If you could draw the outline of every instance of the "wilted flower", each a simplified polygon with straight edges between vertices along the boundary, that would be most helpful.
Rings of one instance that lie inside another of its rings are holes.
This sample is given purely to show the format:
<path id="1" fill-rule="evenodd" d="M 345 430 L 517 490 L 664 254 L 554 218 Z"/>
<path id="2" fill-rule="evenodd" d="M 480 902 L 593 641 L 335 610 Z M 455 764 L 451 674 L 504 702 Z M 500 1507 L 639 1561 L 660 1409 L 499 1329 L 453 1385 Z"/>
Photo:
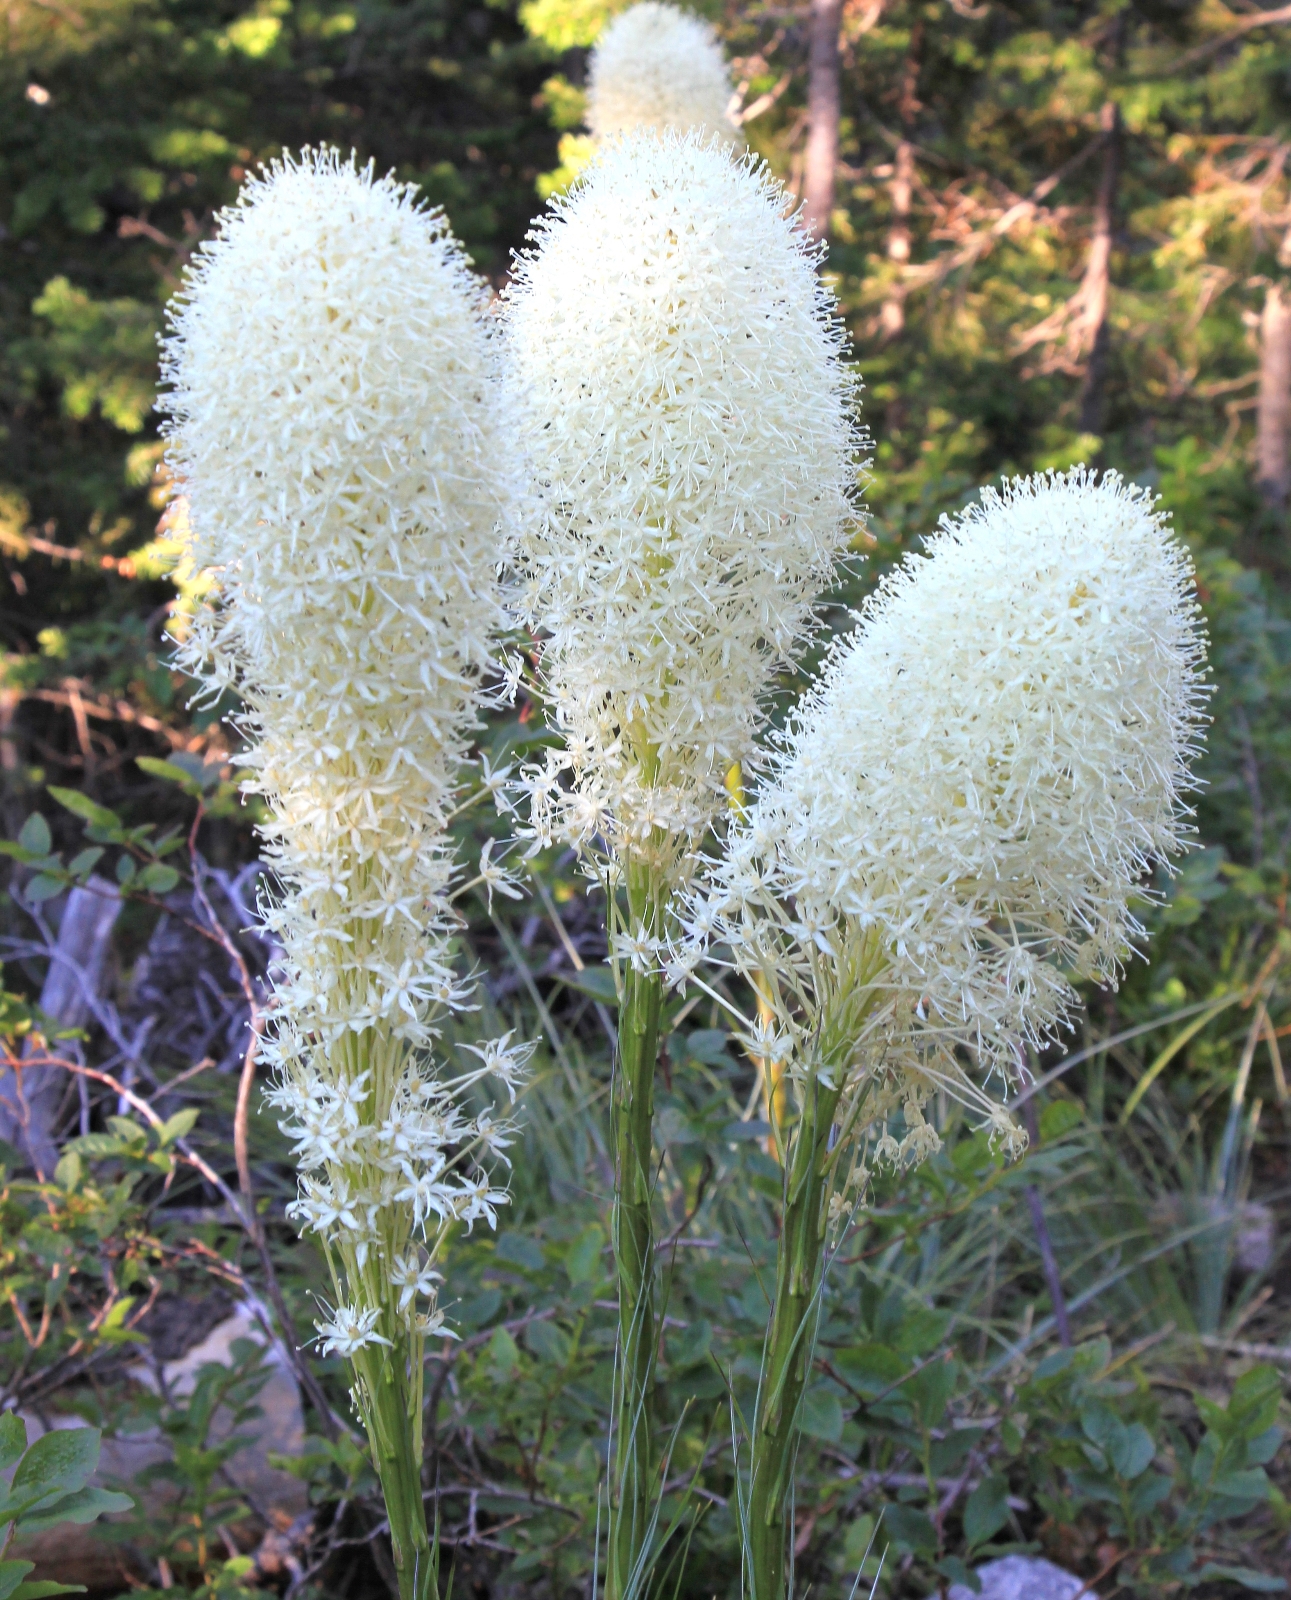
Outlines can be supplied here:
<path id="1" fill-rule="evenodd" d="M 589 64 L 587 124 L 595 138 L 603 139 L 640 128 L 682 131 L 694 129 L 736 144 L 741 136 L 729 113 L 733 90 L 722 52 L 711 27 L 700 18 L 658 0 L 642 0 L 609 22 L 593 50 Z"/>
<path id="2" fill-rule="evenodd" d="M 546 635 L 542 671 L 566 744 L 530 782 L 538 842 L 560 832 L 586 850 L 606 838 L 617 854 L 646 862 L 666 878 L 725 803 L 724 779 L 732 764 L 749 755 L 770 676 L 813 631 L 813 605 L 853 536 L 860 438 L 851 418 L 856 382 L 842 362 L 843 337 L 811 251 L 787 212 L 785 196 L 763 166 L 698 138 L 638 132 L 606 148 L 575 191 L 538 223 L 533 252 L 521 258 L 505 309 L 522 437 L 537 486 L 536 509 L 520 539 L 529 621 Z"/>
<path id="3" fill-rule="evenodd" d="M 810 1062 L 847 1075 L 869 1095 L 864 1121 L 871 1124 L 904 1102 L 907 1133 L 901 1147 L 879 1147 L 877 1159 L 906 1162 L 927 1152 L 919 1106 L 939 1083 L 978 1107 L 998 1135 L 1005 1131 L 990 1102 L 965 1079 L 955 1047 L 968 1047 L 984 1066 L 1007 1068 L 1019 1040 L 1045 1041 L 1065 1019 L 1077 974 L 1113 983 L 1139 929 L 1132 907 L 1150 867 L 1180 852 L 1187 837 L 1189 770 L 1202 726 L 1204 641 L 1188 558 L 1143 490 L 1081 470 L 1011 482 L 952 519 L 878 588 L 853 635 L 841 642 L 790 728 L 763 793 L 733 834 L 701 910 L 736 965 L 771 987 L 779 1024 L 797 1040 L 796 1071 Z"/>

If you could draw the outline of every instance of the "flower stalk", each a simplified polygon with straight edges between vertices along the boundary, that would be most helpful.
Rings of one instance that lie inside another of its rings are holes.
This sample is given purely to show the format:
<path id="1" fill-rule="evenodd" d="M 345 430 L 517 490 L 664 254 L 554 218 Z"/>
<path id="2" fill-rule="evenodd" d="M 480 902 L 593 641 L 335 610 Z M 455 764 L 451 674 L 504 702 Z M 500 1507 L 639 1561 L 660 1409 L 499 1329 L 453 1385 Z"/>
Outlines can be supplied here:
<path id="1" fill-rule="evenodd" d="M 820 1310 L 827 1238 L 864 1201 L 873 1168 L 914 1165 L 941 1146 L 923 1111 L 936 1094 L 955 1098 L 1016 1156 L 1027 1141 L 986 1086 L 1015 1072 L 1019 1041 L 1039 1048 L 1056 1036 L 1076 1004 L 1072 973 L 1115 981 L 1140 929 L 1132 910 L 1148 872 L 1184 848 L 1204 701 L 1204 644 L 1188 559 L 1143 491 L 1080 470 L 1013 482 L 951 520 L 869 598 L 853 636 L 840 641 L 782 737 L 757 800 L 733 819 L 723 856 L 689 894 L 688 940 L 738 971 L 758 996 L 759 1019 L 745 1023 L 743 1041 L 752 1056 L 785 1062 L 798 1116 L 787 1135 L 776 1283 L 741 1506 L 750 1600 L 784 1600 L 791 1587 L 792 1477 Z"/>
<path id="2" fill-rule="evenodd" d="M 619 1349 L 614 1414 L 614 1494 L 612 1498 L 606 1584 L 606 1600 L 622 1600 L 640 1588 L 642 1552 L 647 1548 L 655 1493 L 654 1380 L 657 1346 L 653 1139 L 654 1084 L 664 993 L 662 974 L 627 962 L 622 970 L 615 1091 L 612 1109 L 615 1169 L 612 1239 L 618 1287 Z M 661 885 L 648 868 L 630 864 L 626 873 L 628 911 L 635 929 L 654 929 L 659 915 Z"/>
<path id="3" fill-rule="evenodd" d="M 842 1092 L 817 1073 L 811 1074 L 802 1111 L 790 1139 L 790 1159 L 786 1166 L 774 1294 L 753 1421 L 748 1496 L 746 1550 L 749 1600 L 781 1600 L 788 1591 L 788 1565 L 792 1552 L 792 1481 L 801 1429 L 801 1408 L 813 1365 L 823 1255 L 828 1219 L 830 1137 Z"/>
<path id="4" fill-rule="evenodd" d="M 611 1600 L 641 1594 L 649 1576 L 660 1486 L 652 1399 L 658 1339 L 654 1226 L 653 1084 L 678 901 L 699 849 L 726 810 L 726 773 L 751 753 L 772 676 L 816 630 L 815 599 L 835 573 L 853 532 L 859 438 L 851 417 L 856 382 L 841 362 L 842 338 L 812 256 L 767 170 L 704 134 L 651 133 L 638 96 L 573 192 L 541 219 L 505 298 L 510 370 L 533 492 L 519 543 L 529 625 L 544 636 L 541 675 L 562 740 L 529 775 L 533 850 L 567 841 L 607 893 L 610 947 L 620 1005 L 612 1126 L 616 1163 L 613 1232 L 620 1321 L 606 1591 Z M 621 17 L 599 46 L 593 125 L 597 129 L 619 44 L 636 68 L 636 45 L 656 32 L 707 45 L 717 81 L 714 118 L 724 116 L 724 66 L 703 26 L 649 4 Z"/>
<path id="5" fill-rule="evenodd" d="M 285 159 L 250 180 L 198 256 L 174 308 L 163 363 L 171 460 L 188 501 L 193 563 L 214 581 L 184 647 L 184 663 L 212 697 L 227 689 L 239 696 L 246 792 L 263 796 L 267 818 L 260 831 L 277 887 L 261 896 L 260 921 L 281 949 L 262 1054 L 274 1073 L 268 1098 L 294 1145 L 300 1184 L 287 1215 L 322 1245 L 332 1290 L 316 1326 L 322 1353 L 349 1361 L 353 1398 L 382 1485 L 401 1600 L 437 1600 L 437 1556 L 427 1529 L 421 1480 L 426 1339 L 452 1336 L 437 1301 L 444 1253 L 456 1229 L 495 1219 L 507 1193 L 491 1181 L 510 1139 L 483 1084 L 490 1079 L 513 1097 L 528 1052 L 508 1037 L 465 1048 L 479 1063 L 450 1069 L 437 1046 L 445 1017 L 468 1008 L 472 990 L 459 971 L 458 867 L 449 834 L 503 614 L 496 576 L 501 524 L 512 496 L 495 354 L 478 285 L 440 215 L 426 210 L 411 190 L 324 149 Z M 510 892 L 486 848 L 474 883 Z"/>

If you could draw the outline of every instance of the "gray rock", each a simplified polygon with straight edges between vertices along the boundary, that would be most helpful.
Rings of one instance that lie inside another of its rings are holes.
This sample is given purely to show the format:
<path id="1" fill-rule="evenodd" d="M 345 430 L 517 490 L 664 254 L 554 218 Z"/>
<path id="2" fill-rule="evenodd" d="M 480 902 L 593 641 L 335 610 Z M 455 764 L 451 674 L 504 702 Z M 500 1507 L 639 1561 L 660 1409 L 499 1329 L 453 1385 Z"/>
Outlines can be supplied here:
<path id="1" fill-rule="evenodd" d="M 1238 1209 L 1233 1245 L 1235 1265 L 1244 1274 L 1256 1274 L 1266 1272 L 1272 1264 L 1276 1249 L 1276 1223 L 1275 1214 L 1271 1207 L 1261 1202 L 1247 1202 Z"/>
<path id="2" fill-rule="evenodd" d="M 1044 1559 L 1020 1555 L 1009 1555 L 975 1569 L 982 1584 L 981 1594 L 976 1596 L 964 1585 L 953 1585 L 949 1592 L 949 1600 L 1072 1600 L 1079 1594 L 1082 1600 L 1098 1600 L 1092 1590 L 1084 1590 L 1082 1580 L 1066 1572 Z"/>

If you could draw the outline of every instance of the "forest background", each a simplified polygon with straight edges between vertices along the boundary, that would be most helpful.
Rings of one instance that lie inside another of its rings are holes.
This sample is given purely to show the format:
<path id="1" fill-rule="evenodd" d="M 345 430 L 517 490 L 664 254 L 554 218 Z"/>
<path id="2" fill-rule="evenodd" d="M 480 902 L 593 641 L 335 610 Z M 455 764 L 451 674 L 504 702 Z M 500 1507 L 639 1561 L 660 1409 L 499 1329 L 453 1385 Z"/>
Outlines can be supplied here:
<path id="1" fill-rule="evenodd" d="M 809 205 L 863 374 L 873 459 L 859 576 L 833 600 L 833 625 L 919 537 L 999 475 L 1088 461 L 1153 486 L 1196 559 L 1216 683 L 1197 851 L 1146 914 L 1153 939 L 1119 993 L 1091 989 L 1079 1037 L 1035 1065 L 1031 1154 L 1009 1170 L 947 1113 L 945 1151 L 917 1172 L 883 1179 L 834 1264 L 826 1297 L 796 1513 L 799 1587 L 927 1595 L 994 1553 L 1040 1549 L 1110 1595 L 1274 1591 L 1291 1575 L 1291 1471 L 1274 1425 L 1286 1399 L 1291 1110 L 1280 1044 L 1291 1032 L 1287 865 L 1291 833 L 1291 202 L 1291 13 L 1249 1 L 816 0 L 811 4 L 707 5 L 730 57 L 745 135 Z M 256 876 L 255 811 L 238 801 L 227 705 L 194 712 L 167 650 L 194 590 L 181 569 L 152 405 L 163 305 L 245 174 L 284 148 L 331 141 L 423 187 L 496 286 L 534 215 L 583 159 L 581 83 L 606 0 L 261 0 L 7 0 L 0 12 L 0 814 L 13 874 L 0 902 L 5 1050 L 19 1062 L 44 1040 L 63 1063 L 41 1090 L 51 1146 L 43 1183 L 0 1147 L 0 1392 L 32 1417 L 79 1416 L 122 1438 L 152 1428 L 172 1509 L 119 1523 L 77 1575 L 98 1587 L 368 1595 L 382 1590 L 380 1499 L 353 1438 L 340 1365 L 305 1352 L 320 1264 L 281 1219 L 294 1182 L 283 1139 L 259 1107 L 247 1039 L 271 953 L 249 928 Z M 537 859 L 529 899 L 475 907 L 462 945 L 492 1020 L 541 1041 L 502 1231 L 458 1241 L 445 1297 L 462 1338 L 431 1357 L 428 1493 L 458 1585 L 478 1595 L 588 1593 L 604 1464 L 614 1329 L 606 1229 L 606 1107 L 613 1005 L 599 909 L 564 856 Z M 737 1593 L 729 1401 L 746 1406 L 756 1377 L 779 1170 L 766 1151 L 754 1069 L 730 1044 L 714 1009 L 675 1004 L 659 1069 L 659 1208 L 667 1215 L 661 1413 L 672 1424 L 667 1582 L 683 1595 Z M 283 1338 L 305 1393 L 309 1435 L 290 1463 L 301 1501 L 290 1515 L 239 1488 L 226 1469 L 269 1371 L 253 1342 L 186 1394 L 140 1377 L 191 1348 L 248 1296 Z M 482 742 L 495 764 L 532 752 L 545 734 L 525 694 Z"/>

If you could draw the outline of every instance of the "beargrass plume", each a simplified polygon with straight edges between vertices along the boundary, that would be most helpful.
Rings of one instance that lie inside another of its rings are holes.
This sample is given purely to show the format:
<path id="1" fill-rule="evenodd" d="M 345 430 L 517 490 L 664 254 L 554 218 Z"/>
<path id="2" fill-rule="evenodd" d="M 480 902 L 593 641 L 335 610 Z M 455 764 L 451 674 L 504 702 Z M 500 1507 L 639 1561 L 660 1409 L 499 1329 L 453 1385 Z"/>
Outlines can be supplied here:
<path id="1" fill-rule="evenodd" d="M 598 141 L 644 128 L 659 132 L 695 130 L 735 145 L 743 140 L 729 113 L 733 87 L 720 45 L 709 23 L 660 0 L 642 0 L 608 22 L 593 51 L 589 62 L 587 126 Z"/>
<path id="2" fill-rule="evenodd" d="M 817 596 L 831 582 L 855 532 L 860 437 L 852 417 L 856 393 L 831 295 L 816 274 L 814 253 L 794 224 L 783 191 L 761 164 L 691 135 L 637 133 L 606 148 L 570 196 L 540 220 L 505 301 L 508 348 L 521 435 L 534 481 L 533 510 L 518 541 L 527 619 L 544 637 L 542 678 L 566 743 L 533 779 L 534 823 L 540 841 L 559 834 L 587 850 L 598 840 L 675 878 L 687 851 L 726 806 L 726 773 L 752 751 L 771 677 L 814 633 Z"/>
<path id="3" fill-rule="evenodd" d="M 919 1111 L 935 1088 L 945 1088 L 1016 1137 L 964 1064 L 1010 1072 L 1019 1043 L 1045 1044 L 1068 1018 L 1079 977 L 1114 983 L 1141 930 L 1133 909 L 1151 871 L 1187 846 L 1188 799 L 1204 716 L 1204 639 L 1190 561 L 1145 490 L 1079 469 L 1009 482 L 951 519 L 877 589 L 853 634 L 839 642 L 776 752 L 769 780 L 691 908 L 691 941 L 716 945 L 774 996 L 774 1038 L 750 1037 L 752 1048 L 789 1059 L 800 1079 L 826 1040 L 834 1050 L 826 1073 L 867 1100 L 862 1124 L 882 1127 L 900 1105 L 908 1128 L 899 1150 L 885 1130 L 878 1154 L 909 1161 L 937 1143 Z"/>
<path id="4" fill-rule="evenodd" d="M 419 1480 L 422 1343 L 443 1329 L 437 1262 L 450 1227 L 494 1217 L 505 1196 L 488 1171 L 507 1143 L 505 1126 L 467 1103 L 470 1086 L 490 1074 L 513 1091 L 524 1055 L 505 1040 L 479 1046 L 477 1067 L 450 1072 L 433 1053 L 441 1019 L 469 1000 L 453 954 L 455 863 L 447 834 L 502 612 L 498 583 L 499 525 L 512 496 L 499 390 L 480 288 L 441 216 L 418 205 L 411 190 L 327 151 L 307 151 L 252 178 L 197 258 L 173 310 L 163 358 L 171 461 L 187 500 L 195 564 L 213 574 L 216 597 L 195 615 L 183 662 L 213 696 L 227 689 L 241 697 L 247 792 L 262 795 L 269 818 L 260 832 L 278 889 L 262 898 L 261 920 L 283 947 L 263 1050 L 302 1174 L 291 1215 L 325 1247 L 333 1303 L 318 1326 L 324 1347 L 351 1358 L 356 1404 L 368 1427 L 399 1545 L 398 1495 L 410 1496 L 403 1532 L 422 1587 L 429 1571 Z"/>

